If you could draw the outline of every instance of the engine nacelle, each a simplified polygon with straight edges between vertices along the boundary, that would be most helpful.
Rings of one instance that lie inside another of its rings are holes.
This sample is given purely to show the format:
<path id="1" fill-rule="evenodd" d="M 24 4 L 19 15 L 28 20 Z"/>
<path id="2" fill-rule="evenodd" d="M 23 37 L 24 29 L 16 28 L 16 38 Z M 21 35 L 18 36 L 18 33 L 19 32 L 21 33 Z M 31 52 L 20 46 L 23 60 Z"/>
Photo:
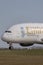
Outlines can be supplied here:
<path id="1" fill-rule="evenodd" d="M 30 44 L 24 43 L 20 43 L 21 46 L 32 46 L 33 44 L 32 43 Z"/>

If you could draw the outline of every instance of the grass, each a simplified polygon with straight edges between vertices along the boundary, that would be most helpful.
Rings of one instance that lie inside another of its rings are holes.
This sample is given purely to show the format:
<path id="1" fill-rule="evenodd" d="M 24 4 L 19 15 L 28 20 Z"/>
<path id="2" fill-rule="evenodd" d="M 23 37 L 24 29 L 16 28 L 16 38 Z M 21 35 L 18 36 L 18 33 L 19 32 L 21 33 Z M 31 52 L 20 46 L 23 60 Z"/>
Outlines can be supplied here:
<path id="1" fill-rule="evenodd" d="M 26 50 L 0 50 L 0 65 L 43 65 L 43 49 L 32 50 L 28 50 L 24 49 Z"/>

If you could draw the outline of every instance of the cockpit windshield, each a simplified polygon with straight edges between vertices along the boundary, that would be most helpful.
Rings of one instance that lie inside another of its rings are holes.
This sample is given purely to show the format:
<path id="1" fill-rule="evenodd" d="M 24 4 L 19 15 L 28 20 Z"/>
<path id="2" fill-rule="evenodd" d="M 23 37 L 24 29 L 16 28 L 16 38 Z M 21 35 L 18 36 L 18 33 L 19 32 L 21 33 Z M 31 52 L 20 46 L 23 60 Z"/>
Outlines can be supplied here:
<path id="1" fill-rule="evenodd" d="M 7 33 L 11 33 L 11 31 L 4 31 Z"/>

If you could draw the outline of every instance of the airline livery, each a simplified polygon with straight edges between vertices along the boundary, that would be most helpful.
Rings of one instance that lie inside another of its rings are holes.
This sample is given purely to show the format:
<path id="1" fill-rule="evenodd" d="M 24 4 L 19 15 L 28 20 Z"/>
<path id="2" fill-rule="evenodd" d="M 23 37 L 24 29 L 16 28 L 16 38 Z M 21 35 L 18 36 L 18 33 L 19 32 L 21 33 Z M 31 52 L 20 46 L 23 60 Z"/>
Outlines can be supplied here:
<path id="1" fill-rule="evenodd" d="M 4 33 L 1 38 L 1 39 L 9 44 L 9 49 L 13 48 L 12 47 L 12 43 L 18 43 L 22 46 L 30 46 L 34 44 L 35 43 L 43 44 L 43 23 L 24 23 L 22 24 L 18 24 L 14 25 L 4 32 Z"/>

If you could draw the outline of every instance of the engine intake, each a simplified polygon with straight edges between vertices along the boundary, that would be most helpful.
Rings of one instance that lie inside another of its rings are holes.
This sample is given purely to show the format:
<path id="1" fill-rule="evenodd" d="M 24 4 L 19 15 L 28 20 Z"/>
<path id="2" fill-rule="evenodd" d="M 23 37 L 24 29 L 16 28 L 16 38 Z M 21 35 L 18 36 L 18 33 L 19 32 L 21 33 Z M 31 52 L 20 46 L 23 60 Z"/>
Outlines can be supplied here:
<path id="1" fill-rule="evenodd" d="M 21 46 L 32 46 L 34 44 L 32 44 L 20 43 Z"/>

